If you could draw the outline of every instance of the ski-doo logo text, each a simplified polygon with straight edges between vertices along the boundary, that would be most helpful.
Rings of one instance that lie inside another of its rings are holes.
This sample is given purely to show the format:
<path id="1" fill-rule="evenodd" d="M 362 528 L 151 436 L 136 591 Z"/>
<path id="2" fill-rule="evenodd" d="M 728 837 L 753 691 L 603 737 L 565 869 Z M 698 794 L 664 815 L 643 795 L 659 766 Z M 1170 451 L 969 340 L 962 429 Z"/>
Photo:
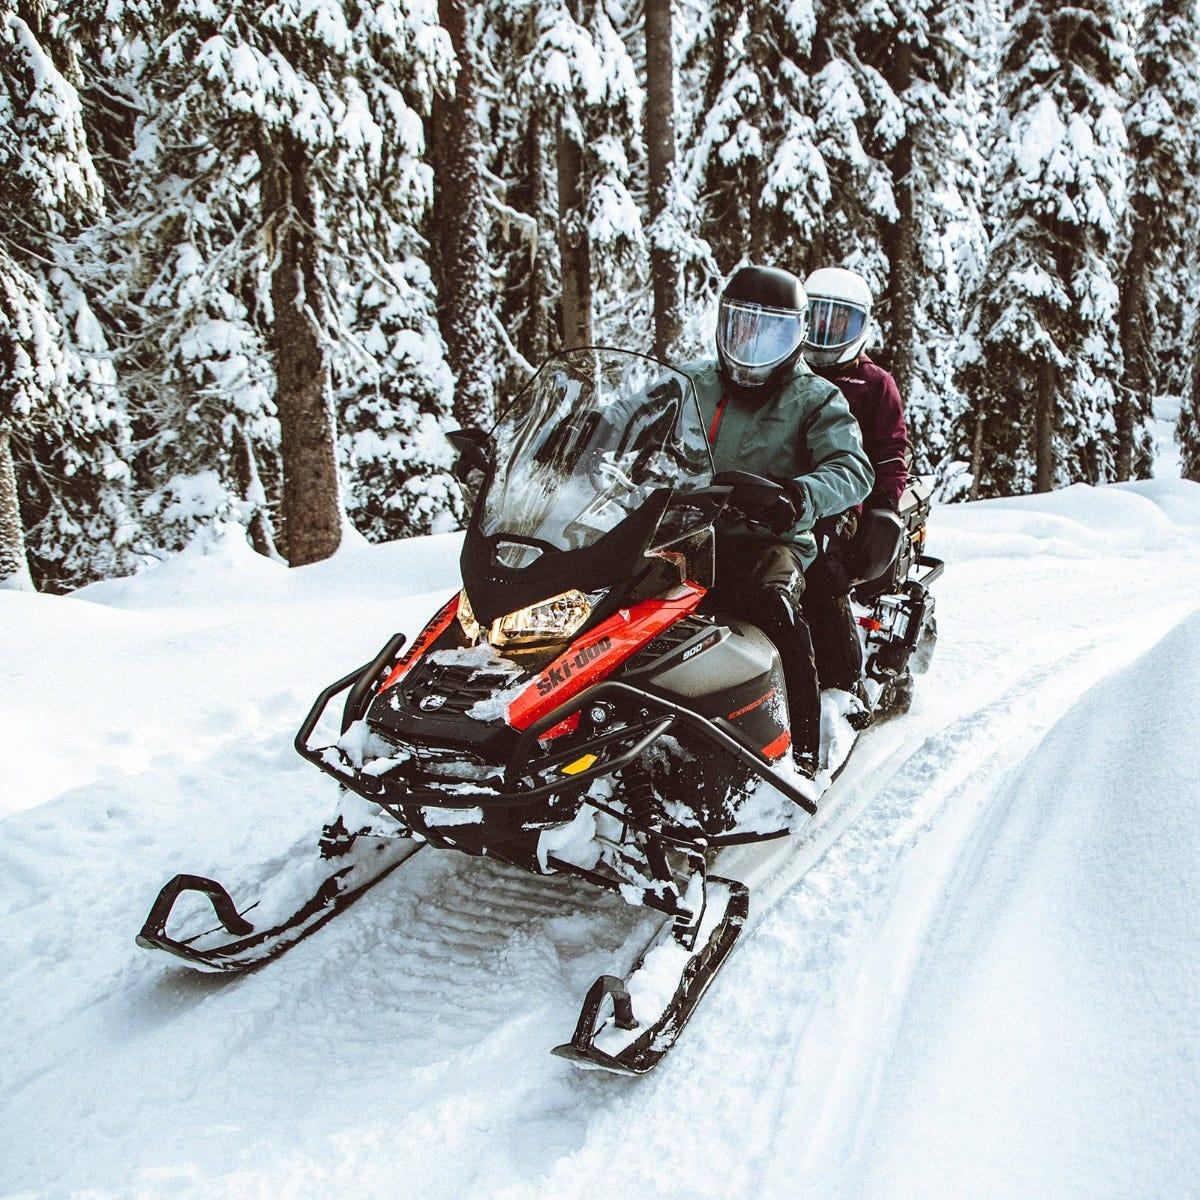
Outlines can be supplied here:
<path id="1" fill-rule="evenodd" d="M 612 638 L 604 637 L 591 645 L 583 648 L 573 655 L 551 665 L 536 682 L 538 694 L 547 695 L 563 684 L 578 671 L 605 654 L 612 647 Z"/>

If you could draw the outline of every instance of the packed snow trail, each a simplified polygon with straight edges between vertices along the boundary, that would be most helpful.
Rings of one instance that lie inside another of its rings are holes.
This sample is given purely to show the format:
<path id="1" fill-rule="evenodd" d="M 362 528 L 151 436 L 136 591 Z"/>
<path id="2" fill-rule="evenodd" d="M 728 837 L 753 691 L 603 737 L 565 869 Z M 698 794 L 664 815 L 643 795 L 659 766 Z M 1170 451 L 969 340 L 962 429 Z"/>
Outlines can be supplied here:
<path id="1" fill-rule="evenodd" d="M 131 939 L 159 885 L 178 868 L 252 886 L 256 866 L 315 835 L 334 798 L 324 780 L 291 752 L 291 734 L 318 688 L 372 654 L 396 627 L 412 633 L 456 583 L 454 538 L 350 549 L 330 563 L 287 573 L 228 541 L 142 576 L 63 598 L 0 595 L 0 749 L 5 754 L 0 880 L 0 1195 L 366 1197 L 536 1196 L 1189 1195 L 1200 1161 L 1186 1121 L 1197 1106 L 1196 868 L 1200 818 L 1195 802 L 1200 564 L 1200 486 L 1158 482 L 937 510 L 930 544 L 951 566 L 937 590 L 942 642 L 910 716 L 869 733 L 837 790 L 840 797 L 783 860 L 740 854 L 741 870 L 755 881 L 750 928 L 670 1059 L 642 1081 L 576 1072 L 547 1051 L 571 1031 L 582 994 L 598 972 L 626 967 L 654 922 L 568 881 L 541 881 L 492 863 L 427 851 L 288 957 L 238 981 L 198 978 L 135 951 Z"/>

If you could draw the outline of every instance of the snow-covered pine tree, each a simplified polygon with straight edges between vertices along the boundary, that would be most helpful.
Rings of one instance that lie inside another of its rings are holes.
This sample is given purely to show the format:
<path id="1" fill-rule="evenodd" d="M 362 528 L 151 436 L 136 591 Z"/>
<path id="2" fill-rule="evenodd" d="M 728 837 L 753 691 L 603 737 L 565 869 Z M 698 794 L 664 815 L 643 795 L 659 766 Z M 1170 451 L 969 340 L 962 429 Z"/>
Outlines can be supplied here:
<path id="1" fill-rule="evenodd" d="M 434 188 L 434 218 L 431 222 L 440 327 L 455 380 L 454 415 L 460 425 L 488 426 L 494 407 L 494 347 L 496 336 L 492 320 L 493 288 L 487 260 L 487 214 L 485 206 L 484 160 L 480 122 L 478 23 L 484 12 L 462 0 L 438 0 L 438 15 L 453 44 L 457 67 L 453 82 L 434 98 L 430 124 Z"/>
<path id="2" fill-rule="evenodd" d="M 531 47 L 520 66 L 517 94 L 526 105 L 538 109 L 546 127 L 541 132 L 552 148 L 561 288 L 561 333 L 563 345 L 595 342 L 596 315 L 614 305 L 617 317 L 604 328 L 605 338 L 627 341 L 617 330 L 629 321 L 634 300 L 629 284 L 644 256 L 645 243 L 640 210 L 631 192 L 636 164 L 644 154 L 639 130 L 643 95 L 629 54 L 601 0 L 558 0 L 530 5 Z M 649 341 L 649 304 L 635 306 L 644 317 L 641 341 Z"/>
<path id="3" fill-rule="evenodd" d="M 803 273 L 811 246 L 820 235 L 833 193 L 827 166 L 819 148 L 822 132 L 808 113 L 811 90 L 809 49 L 815 26 L 811 4 L 761 0 L 745 5 L 727 0 L 714 0 L 704 28 L 690 43 L 684 68 L 705 75 L 699 98 L 703 116 L 683 157 L 688 195 L 702 210 L 701 233 L 711 248 L 720 274 L 726 274 L 742 261 L 770 262 Z"/>
<path id="4" fill-rule="evenodd" d="M 1184 309 L 1177 300 L 1193 282 L 1190 269 L 1180 272 L 1180 250 L 1188 245 L 1198 212 L 1197 191 L 1200 161 L 1196 138 L 1200 137 L 1200 14 L 1195 0 L 1158 0 L 1144 10 L 1137 54 L 1142 89 L 1125 117 L 1133 165 L 1130 183 L 1130 234 L 1122 272 L 1120 322 L 1125 374 L 1116 409 L 1117 437 L 1116 478 L 1148 478 L 1153 464 L 1152 401 L 1169 381 L 1161 367 L 1173 357 L 1178 344 L 1178 329 L 1162 330 L 1159 314 L 1166 300 L 1168 322 L 1181 323 Z"/>
<path id="5" fill-rule="evenodd" d="M 363 29 L 368 62 L 363 66 L 369 111 L 382 115 L 383 152 L 376 168 L 355 174 L 345 192 L 326 201 L 338 213 L 327 255 L 345 303 L 333 357 L 348 511 L 359 531 L 376 541 L 453 528 L 461 515 L 461 495 L 449 472 L 454 458 L 444 433 L 466 422 L 487 422 L 496 370 L 490 334 L 491 284 L 479 234 L 479 262 L 460 261 L 464 286 L 455 301 L 465 312 L 456 368 L 447 367 L 448 347 L 439 331 L 439 309 L 445 297 L 430 271 L 439 216 L 449 209 L 467 214 L 466 239 L 471 220 L 482 223 L 480 199 L 469 190 L 450 194 L 435 208 L 437 153 L 426 144 L 425 129 L 438 124 L 432 107 L 456 87 L 454 48 L 446 30 L 436 25 L 437 5 L 427 0 L 400 6 L 408 25 L 399 31 L 381 8 L 376 26 Z M 481 167 L 471 146 L 466 186 Z M 474 110 L 479 101 L 473 95 L 463 101 Z M 474 297 L 468 280 L 478 275 Z M 442 246 L 457 254 L 453 240 Z"/>
<path id="6" fill-rule="evenodd" d="M 38 585 L 62 588 L 131 569 L 133 529 L 128 509 L 128 427 L 105 336 L 83 285 L 89 253 L 77 246 L 103 208 L 103 188 L 92 159 L 79 96 L 79 44 L 67 18 L 71 11 L 55 0 L 33 4 L 0 3 L 0 548 L 0 578 L 27 579 L 26 554 Z"/>
<path id="7" fill-rule="evenodd" d="M 827 197 L 816 217 L 814 233 L 804 252 L 803 271 L 837 264 L 863 273 L 877 297 L 883 294 L 888 279 L 888 263 L 883 244 L 884 228 L 899 218 L 892 173 L 884 157 L 894 150 L 905 128 L 901 103 L 879 71 L 860 54 L 859 40 L 874 48 L 885 42 L 879 31 L 894 19 L 885 7 L 879 10 L 879 25 L 872 27 L 874 7 L 863 8 L 849 0 L 826 0 L 816 7 L 811 38 L 810 75 L 805 104 L 816 134 L 815 142 L 823 168 Z"/>
<path id="8" fill-rule="evenodd" d="M 339 308 L 335 295 L 356 278 L 356 259 L 371 261 L 392 239 L 380 236 L 380 224 L 410 219 L 428 203 L 429 168 L 415 160 L 424 143 L 414 97 L 426 108 L 436 86 L 450 76 L 452 51 L 431 3 L 393 1 L 362 7 L 329 0 L 303 6 L 183 0 L 168 14 L 144 0 L 123 0 L 138 5 L 153 51 L 142 74 L 152 112 L 138 148 L 158 165 L 158 178 L 176 177 L 185 188 L 199 176 L 210 189 L 219 183 L 233 205 L 235 192 L 247 208 L 202 216 L 234 225 L 217 270 L 233 265 L 256 274 L 253 287 L 236 285 L 238 272 L 223 277 L 228 291 L 239 296 L 271 350 L 275 369 L 275 405 L 280 424 L 282 540 L 293 565 L 329 554 L 340 540 L 342 519 L 329 379 Z"/>
<path id="9" fill-rule="evenodd" d="M 884 163 L 890 175 L 890 188 L 880 193 L 894 201 L 894 220 L 887 207 L 856 217 L 860 227 L 873 215 L 877 220 L 889 275 L 877 309 L 884 339 L 870 352 L 894 374 L 905 402 L 917 470 L 943 469 L 954 452 L 954 432 L 966 407 L 953 379 L 967 298 L 984 251 L 980 190 L 984 168 L 979 146 L 982 120 L 977 81 L 985 68 L 981 48 L 986 48 L 988 32 L 980 0 L 887 0 L 859 12 L 847 10 L 841 17 L 853 33 L 852 50 L 846 50 L 872 118 L 865 144 L 869 154 Z M 834 201 L 852 224 L 862 199 L 854 195 Z"/>
<path id="10" fill-rule="evenodd" d="M 394 261 L 375 264 L 376 278 L 359 279 L 349 290 L 344 323 L 351 331 L 334 362 L 342 457 L 345 466 L 347 511 L 357 530 L 373 542 L 454 528 L 461 514 L 460 492 L 450 473 L 454 458 L 446 438 L 455 384 L 438 331 L 429 269 L 412 247 L 397 244 Z"/>
<path id="11" fill-rule="evenodd" d="M 274 382 L 265 336 L 270 316 L 262 297 L 266 290 L 265 266 L 258 242 L 257 158 L 246 150 L 228 159 L 216 144 L 177 139 L 172 111 L 148 105 L 148 116 L 137 124 L 138 155 L 119 227 L 130 265 L 119 286 L 131 335 L 120 363 L 133 410 L 139 452 L 136 463 L 145 533 L 159 552 L 178 550 L 201 531 L 232 521 L 246 526 L 259 553 L 274 555 L 278 486 L 279 427 L 272 395 Z"/>
<path id="12" fill-rule="evenodd" d="M 538 37 L 537 10 L 533 5 L 502 0 L 488 0 L 475 24 L 480 93 L 486 98 L 481 111 L 484 155 L 484 200 L 494 217 L 489 224 L 488 259 L 494 279 L 496 315 L 502 350 L 493 367 L 500 395 L 508 394 L 528 376 L 530 364 L 540 363 L 559 342 L 557 323 L 559 266 L 555 229 L 553 165 L 547 137 L 547 117 L 537 105 L 510 103 L 510 97 L 519 96 L 523 68 Z"/>
<path id="13" fill-rule="evenodd" d="M 1113 413 L 1122 367 L 1117 330 L 1118 290 L 1114 278 L 1126 208 L 1127 149 L 1121 108 L 1134 65 L 1125 5 L 1117 0 L 1086 0 L 1065 9 L 1048 0 L 1026 0 L 1014 11 L 1001 63 L 1001 109 L 991 150 L 992 241 L 977 300 L 961 377 L 972 402 L 974 487 L 990 495 L 1044 489 L 1075 481 L 1099 482 L 1113 477 L 1115 432 Z"/>

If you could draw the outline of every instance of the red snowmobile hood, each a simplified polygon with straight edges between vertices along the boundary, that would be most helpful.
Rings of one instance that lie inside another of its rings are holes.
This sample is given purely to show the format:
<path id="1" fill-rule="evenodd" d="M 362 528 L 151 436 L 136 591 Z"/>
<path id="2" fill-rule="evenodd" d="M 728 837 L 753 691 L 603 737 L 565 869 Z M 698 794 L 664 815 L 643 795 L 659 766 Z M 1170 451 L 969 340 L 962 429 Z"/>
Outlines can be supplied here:
<path id="1" fill-rule="evenodd" d="M 510 702 L 506 711 L 506 722 L 515 729 L 523 731 L 589 686 L 606 677 L 642 647 L 676 621 L 697 608 L 707 589 L 689 581 L 667 596 L 642 601 L 621 609 L 573 643 L 531 680 L 528 686 Z M 553 736 L 558 730 L 549 730 L 546 736 Z"/>
<path id="2" fill-rule="evenodd" d="M 507 706 L 504 719 L 509 726 L 521 732 L 593 684 L 609 676 L 620 665 L 676 621 L 696 610 L 707 590 L 691 580 L 664 597 L 657 597 L 626 606 L 568 645 L 563 652 L 539 672 Z M 458 600 L 457 593 L 429 622 L 385 680 L 380 690 L 385 691 L 397 683 L 441 636 L 456 616 Z M 549 738 L 568 731 L 566 722 L 543 735 Z"/>

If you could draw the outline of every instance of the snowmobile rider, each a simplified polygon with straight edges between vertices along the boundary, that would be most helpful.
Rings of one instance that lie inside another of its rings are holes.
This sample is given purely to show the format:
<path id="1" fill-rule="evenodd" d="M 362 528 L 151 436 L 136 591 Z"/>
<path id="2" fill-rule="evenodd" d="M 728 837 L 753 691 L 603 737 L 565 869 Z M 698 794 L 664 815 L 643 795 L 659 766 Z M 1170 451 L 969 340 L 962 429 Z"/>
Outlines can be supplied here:
<path id="1" fill-rule="evenodd" d="M 736 271 L 724 287 L 718 306 L 716 357 L 683 367 L 694 383 L 717 471 L 741 470 L 773 479 L 784 489 L 769 512 L 755 515 L 763 523 L 723 522 L 717 533 L 717 566 L 713 605 L 759 624 L 779 648 L 787 686 L 794 753 L 802 768 L 815 772 L 819 750 L 820 696 L 811 635 L 804 613 L 805 572 L 817 557 L 816 522 L 852 508 L 870 493 L 873 477 L 857 425 L 842 394 L 834 385 L 814 375 L 803 360 L 808 308 L 805 291 L 797 276 L 778 268 L 748 265 Z"/>
<path id="2" fill-rule="evenodd" d="M 860 427 L 863 445 L 874 471 L 875 482 L 863 508 L 884 507 L 896 512 L 908 479 L 909 442 L 901 398 L 894 378 L 864 353 L 870 335 L 873 298 L 869 285 L 859 273 L 841 268 L 822 268 L 810 274 L 804 284 L 809 301 L 809 323 L 803 356 L 815 373 L 839 387 Z M 854 691 L 862 670 L 861 648 L 848 600 L 849 579 L 855 572 L 853 538 L 856 525 L 853 512 L 838 530 L 832 522 L 817 531 L 822 552 L 808 574 L 809 586 L 805 599 L 806 614 L 816 635 L 817 664 L 822 686 Z"/>

